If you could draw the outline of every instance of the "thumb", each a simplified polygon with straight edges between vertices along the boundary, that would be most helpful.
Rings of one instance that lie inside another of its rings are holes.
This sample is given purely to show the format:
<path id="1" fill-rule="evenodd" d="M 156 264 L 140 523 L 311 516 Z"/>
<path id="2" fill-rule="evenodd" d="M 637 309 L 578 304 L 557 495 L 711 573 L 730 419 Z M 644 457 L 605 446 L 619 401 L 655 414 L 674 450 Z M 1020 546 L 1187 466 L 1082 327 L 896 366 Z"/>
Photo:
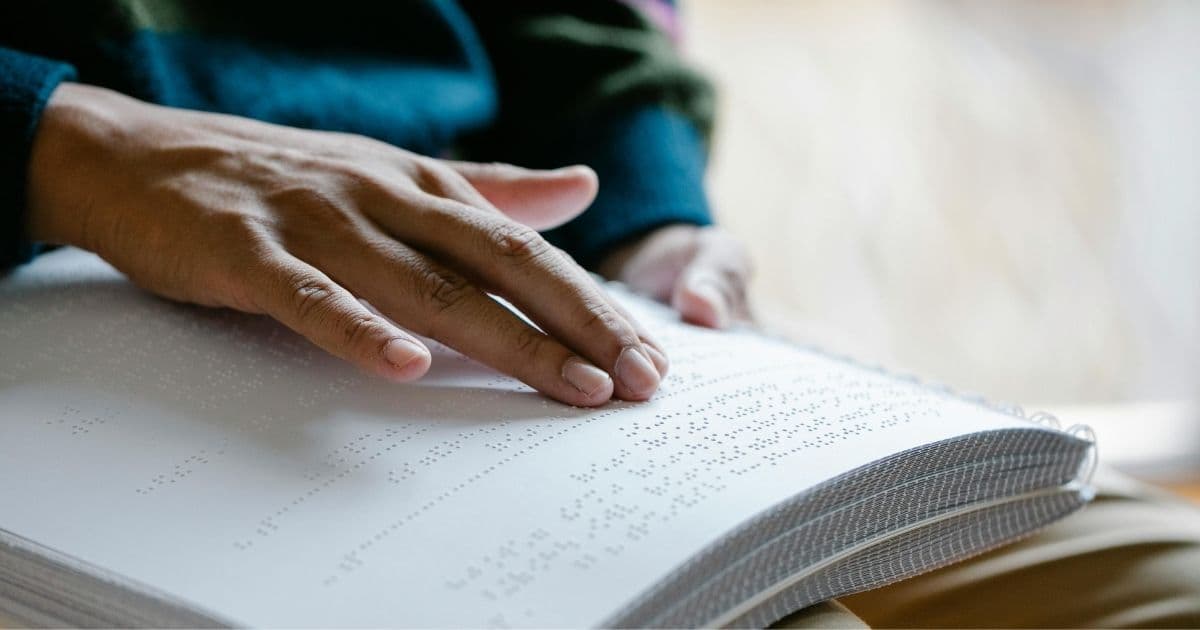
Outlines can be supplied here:
<path id="1" fill-rule="evenodd" d="M 750 319 L 746 291 L 751 273 L 751 264 L 743 247 L 723 232 L 710 227 L 701 230 L 696 255 L 683 271 L 671 297 L 671 304 L 687 322 L 707 327 L 720 329 L 728 327 L 735 319 Z"/>
<path id="2" fill-rule="evenodd" d="M 709 328 L 722 329 L 728 326 L 731 320 L 731 298 L 726 283 L 720 277 L 701 267 L 692 266 L 685 272 L 676 286 L 671 298 L 671 304 L 687 322 Z"/>
<path id="3" fill-rule="evenodd" d="M 448 161 L 448 165 L 462 176 L 493 205 L 514 220 L 540 231 L 559 226 L 582 213 L 595 198 L 598 188 L 597 174 L 589 167 L 580 165 L 551 170 L 534 170 L 501 163 L 480 163 Z"/>

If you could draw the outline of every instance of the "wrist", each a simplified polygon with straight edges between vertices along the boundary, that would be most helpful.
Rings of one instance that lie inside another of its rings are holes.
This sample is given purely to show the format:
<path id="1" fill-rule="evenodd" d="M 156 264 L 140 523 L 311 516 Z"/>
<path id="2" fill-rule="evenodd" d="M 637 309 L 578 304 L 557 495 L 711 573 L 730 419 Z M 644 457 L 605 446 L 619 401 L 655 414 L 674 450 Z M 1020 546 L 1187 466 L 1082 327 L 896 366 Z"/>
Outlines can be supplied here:
<path id="1" fill-rule="evenodd" d="M 106 89 L 74 83 L 64 82 L 56 88 L 42 113 L 32 145 L 27 176 L 27 230 L 32 240 L 46 243 L 74 245 L 95 251 L 96 214 L 101 205 L 99 197 L 109 191 L 115 180 L 105 177 L 104 170 L 113 168 L 115 148 L 128 133 L 126 126 L 129 118 L 121 112 L 139 102 Z"/>

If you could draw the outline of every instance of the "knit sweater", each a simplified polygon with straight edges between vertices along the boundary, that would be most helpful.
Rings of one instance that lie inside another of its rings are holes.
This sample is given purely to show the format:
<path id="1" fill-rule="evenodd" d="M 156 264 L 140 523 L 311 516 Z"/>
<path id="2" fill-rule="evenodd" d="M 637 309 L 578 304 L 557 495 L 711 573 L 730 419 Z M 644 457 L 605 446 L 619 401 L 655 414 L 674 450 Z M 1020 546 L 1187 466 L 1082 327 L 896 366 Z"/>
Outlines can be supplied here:
<path id="1" fill-rule="evenodd" d="M 673 17 L 668 2 L 599 0 L 402 0 L 341 0 L 335 4 L 271 0 L 95 0 L 79 1 L 0 2 L 0 270 L 31 259 L 39 247 L 25 236 L 27 164 L 41 113 L 59 82 L 70 80 L 107 87 L 143 100 L 174 107 L 232 114 L 295 127 L 359 133 L 421 154 L 545 167 L 582 163 L 595 168 L 602 182 L 596 201 L 579 217 L 546 236 L 589 268 L 620 243 L 667 223 L 708 224 L 710 217 L 702 186 L 706 140 L 712 118 L 712 89 L 679 61 L 664 23 Z"/>

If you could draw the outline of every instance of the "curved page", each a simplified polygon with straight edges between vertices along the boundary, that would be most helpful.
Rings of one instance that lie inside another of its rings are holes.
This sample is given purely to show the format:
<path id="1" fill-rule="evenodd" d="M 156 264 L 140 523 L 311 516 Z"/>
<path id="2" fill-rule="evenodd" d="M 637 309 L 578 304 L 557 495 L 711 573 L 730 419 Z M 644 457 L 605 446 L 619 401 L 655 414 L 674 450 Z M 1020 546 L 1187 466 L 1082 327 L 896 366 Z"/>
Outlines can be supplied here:
<path id="1" fill-rule="evenodd" d="M 818 482 L 902 450 L 966 433 L 1031 425 L 1025 421 L 748 332 L 713 333 L 678 324 L 669 312 L 631 297 L 623 298 L 658 334 L 671 353 L 674 369 L 653 401 L 587 410 L 565 407 L 445 349 L 439 350 L 429 377 L 404 387 L 363 376 L 265 318 L 171 304 L 140 292 L 97 257 L 64 249 L 43 257 L 0 282 L 0 529 L 164 591 L 206 612 L 244 624 L 279 626 L 573 626 L 598 624 L 736 525 Z"/>

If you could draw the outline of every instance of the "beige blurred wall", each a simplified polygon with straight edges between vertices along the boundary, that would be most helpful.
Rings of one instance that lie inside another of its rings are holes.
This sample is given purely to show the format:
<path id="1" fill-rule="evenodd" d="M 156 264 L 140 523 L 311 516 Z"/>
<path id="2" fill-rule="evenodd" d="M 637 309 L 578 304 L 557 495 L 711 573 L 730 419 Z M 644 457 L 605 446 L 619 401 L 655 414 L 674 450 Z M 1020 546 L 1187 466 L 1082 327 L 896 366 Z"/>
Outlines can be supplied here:
<path id="1" fill-rule="evenodd" d="M 759 272 L 753 294 L 765 322 L 797 338 L 1003 399 L 1036 403 L 1193 398 L 1200 384 L 1200 58 L 1200 2 L 1140 0 L 1132 2 L 973 2 L 818 0 L 693 0 L 683 6 L 687 54 L 713 77 L 721 92 L 721 114 L 709 184 L 721 221 L 751 244 Z"/>

